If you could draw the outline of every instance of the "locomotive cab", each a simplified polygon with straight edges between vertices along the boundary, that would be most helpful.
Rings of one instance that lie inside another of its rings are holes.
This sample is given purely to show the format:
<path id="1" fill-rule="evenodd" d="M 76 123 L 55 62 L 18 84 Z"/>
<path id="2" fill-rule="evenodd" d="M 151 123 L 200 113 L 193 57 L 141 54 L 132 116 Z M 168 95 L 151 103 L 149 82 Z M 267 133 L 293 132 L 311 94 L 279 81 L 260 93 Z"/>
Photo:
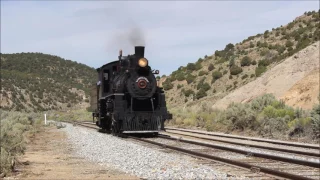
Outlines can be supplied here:
<path id="1" fill-rule="evenodd" d="M 168 119 L 172 119 L 172 115 L 167 111 L 164 90 L 157 86 L 157 81 L 154 74 L 158 74 L 158 71 L 152 71 L 148 61 L 144 56 L 144 46 L 135 46 L 135 54 L 126 56 L 122 56 L 122 52 L 120 49 L 119 60 L 108 63 L 97 69 L 99 81 L 101 82 L 97 87 L 97 106 L 96 111 L 92 115 L 97 118 L 96 124 L 100 127 L 115 134 L 130 133 L 157 133 L 162 130 L 164 130 L 164 122 Z"/>

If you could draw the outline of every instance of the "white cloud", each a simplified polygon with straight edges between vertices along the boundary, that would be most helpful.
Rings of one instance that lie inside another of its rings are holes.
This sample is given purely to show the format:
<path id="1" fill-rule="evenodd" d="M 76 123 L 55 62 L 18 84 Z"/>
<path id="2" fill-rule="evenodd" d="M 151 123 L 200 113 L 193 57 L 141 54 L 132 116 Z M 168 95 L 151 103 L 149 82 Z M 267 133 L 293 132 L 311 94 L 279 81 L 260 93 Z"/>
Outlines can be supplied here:
<path id="1" fill-rule="evenodd" d="M 224 48 L 227 43 L 238 43 L 249 36 L 257 34 L 289 22 L 306 11 L 318 9 L 319 3 L 315 1 L 293 2 L 285 1 L 281 2 L 271 1 L 264 2 L 242 1 L 206 1 L 196 2 L 186 1 L 160 2 L 152 1 L 148 2 L 126 1 L 115 2 L 111 1 L 65 1 L 52 2 L 48 1 L 42 2 L 33 1 L 5 2 L 1 1 L 1 49 L 3 53 L 26 52 L 43 52 L 57 55 L 67 59 L 75 60 L 93 67 L 97 67 L 111 60 L 116 60 L 120 48 L 124 49 L 124 54 L 133 53 L 133 48 L 130 42 L 128 33 L 134 28 L 139 28 L 146 44 L 146 54 L 154 68 L 168 74 L 180 66 L 195 61 L 200 57 L 212 54 L 215 50 Z"/>

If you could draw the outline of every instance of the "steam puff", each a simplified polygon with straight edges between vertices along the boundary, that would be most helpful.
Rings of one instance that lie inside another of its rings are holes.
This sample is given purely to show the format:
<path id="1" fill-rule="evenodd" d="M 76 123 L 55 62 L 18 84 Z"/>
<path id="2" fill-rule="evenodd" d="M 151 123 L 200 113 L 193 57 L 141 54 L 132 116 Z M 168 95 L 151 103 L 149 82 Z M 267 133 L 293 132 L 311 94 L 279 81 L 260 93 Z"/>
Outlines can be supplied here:
<path id="1" fill-rule="evenodd" d="M 133 46 L 145 46 L 145 41 L 144 34 L 140 28 L 135 28 L 131 29 L 131 31 L 129 35 L 130 44 Z"/>
<path id="2" fill-rule="evenodd" d="M 132 27 L 132 28 L 119 29 L 113 33 L 109 34 L 108 37 L 109 37 L 107 41 L 107 51 L 110 53 L 114 54 L 115 52 L 117 53 L 119 49 L 120 49 L 124 50 L 125 54 L 130 53 L 132 53 L 134 49 L 134 46 L 145 46 L 145 35 L 141 28 L 136 27 Z"/>

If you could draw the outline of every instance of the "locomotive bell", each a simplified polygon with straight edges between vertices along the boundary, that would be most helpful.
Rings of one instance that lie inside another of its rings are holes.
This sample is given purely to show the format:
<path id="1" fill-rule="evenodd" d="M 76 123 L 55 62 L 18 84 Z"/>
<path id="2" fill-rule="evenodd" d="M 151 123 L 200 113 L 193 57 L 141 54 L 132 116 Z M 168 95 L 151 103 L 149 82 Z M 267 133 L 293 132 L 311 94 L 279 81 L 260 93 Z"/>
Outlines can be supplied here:
<path id="1" fill-rule="evenodd" d="M 139 56 L 140 57 L 144 57 L 144 53 L 145 47 L 143 46 L 135 46 L 135 55 Z"/>

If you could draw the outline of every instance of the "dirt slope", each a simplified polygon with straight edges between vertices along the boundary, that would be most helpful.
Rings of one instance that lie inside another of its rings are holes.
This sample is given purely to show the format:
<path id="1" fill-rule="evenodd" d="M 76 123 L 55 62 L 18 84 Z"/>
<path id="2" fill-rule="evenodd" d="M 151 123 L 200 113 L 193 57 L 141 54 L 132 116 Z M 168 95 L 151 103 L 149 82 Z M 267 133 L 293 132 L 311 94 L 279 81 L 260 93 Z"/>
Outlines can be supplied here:
<path id="1" fill-rule="evenodd" d="M 281 99 L 287 104 L 294 107 L 300 107 L 304 109 L 312 109 L 312 105 L 316 103 L 320 103 L 317 97 L 319 96 L 319 85 L 320 77 L 319 79 L 320 71 L 318 68 L 310 73 L 305 77 L 299 81 L 286 92 L 285 95 L 280 98 Z"/>
<path id="2" fill-rule="evenodd" d="M 281 63 L 275 66 L 260 77 L 253 81 L 237 89 L 215 103 L 212 107 L 214 108 L 223 109 L 227 107 L 231 102 L 248 102 L 260 95 L 267 93 L 272 93 L 279 99 L 283 97 L 285 101 L 292 105 L 298 106 L 302 106 L 304 108 L 308 108 L 312 106 L 315 100 L 313 99 L 317 99 L 317 93 L 313 92 L 320 92 L 313 88 L 316 86 L 319 88 L 319 80 L 311 78 L 317 76 L 309 73 L 313 72 L 315 70 L 319 70 L 319 41 L 318 41 L 288 58 Z M 311 90 L 309 91 L 305 90 L 298 95 L 300 96 L 294 95 L 295 89 L 300 89 L 303 88 Z M 300 100 L 306 97 L 310 97 L 311 100 Z M 310 77 L 306 77 L 309 75 L 310 74 Z"/>

